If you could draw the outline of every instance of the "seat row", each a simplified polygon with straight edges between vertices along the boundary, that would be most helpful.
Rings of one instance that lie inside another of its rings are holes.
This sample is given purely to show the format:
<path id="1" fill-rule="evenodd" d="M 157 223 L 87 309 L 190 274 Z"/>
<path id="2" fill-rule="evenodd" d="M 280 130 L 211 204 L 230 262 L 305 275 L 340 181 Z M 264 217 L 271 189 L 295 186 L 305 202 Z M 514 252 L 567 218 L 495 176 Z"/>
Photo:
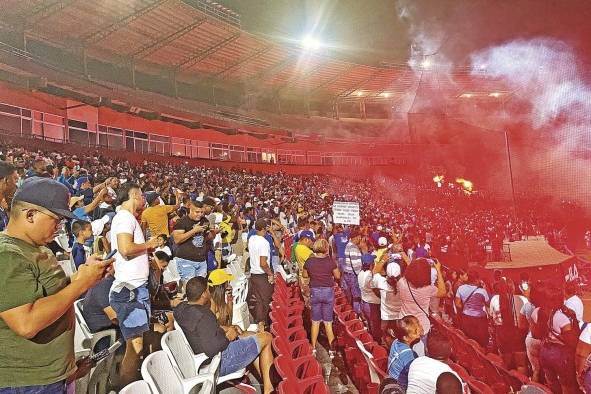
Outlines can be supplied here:
<path id="1" fill-rule="evenodd" d="M 288 285 L 282 275 L 278 274 L 272 299 L 270 316 L 271 322 L 271 332 L 273 336 L 272 346 L 275 354 L 274 367 L 281 382 L 276 390 L 281 394 L 328 394 L 329 391 L 324 379 L 323 369 L 314 356 L 303 322 L 302 315 L 304 307 L 300 292 L 300 288 L 296 285 Z"/>
<path id="2" fill-rule="evenodd" d="M 346 297 L 339 287 L 335 287 L 335 298 L 334 313 L 335 317 L 333 325 L 337 342 L 338 349 L 342 352 L 346 367 L 354 384 L 361 393 L 373 394 L 377 393 L 381 382 L 387 375 L 388 351 L 376 341 L 369 332 L 363 322 L 353 310 Z"/>
<path id="3" fill-rule="evenodd" d="M 474 393 L 490 394 L 500 392 L 519 392 L 525 386 L 536 387 L 538 392 L 551 393 L 548 387 L 532 381 L 526 376 L 514 370 L 506 370 L 501 357 L 493 353 L 487 353 L 475 340 L 467 338 L 462 331 L 449 325 L 437 318 L 432 318 L 432 324 L 440 330 L 446 333 L 452 344 L 453 353 L 452 358 L 455 362 L 450 365 L 461 378 L 466 381 Z"/>

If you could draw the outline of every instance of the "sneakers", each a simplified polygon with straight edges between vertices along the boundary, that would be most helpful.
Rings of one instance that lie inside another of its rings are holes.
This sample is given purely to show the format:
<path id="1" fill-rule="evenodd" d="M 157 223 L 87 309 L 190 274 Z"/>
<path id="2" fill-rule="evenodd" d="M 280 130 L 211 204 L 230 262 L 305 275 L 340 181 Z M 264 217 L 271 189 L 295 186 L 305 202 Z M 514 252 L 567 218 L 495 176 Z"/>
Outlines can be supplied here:
<path id="1" fill-rule="evenodd" d="M 315 357 L 316 357 L 317 353 L 317 351 L 318 350 L 314 349 L 312 351 L 312 356 Z"/>
<path id="2" fill-rule="evenodd" d="M 333 360 L 335 356 L 336 352 L 334 350 L 330 350 L 328 351 L 329 357 L 332 361 Z"/>

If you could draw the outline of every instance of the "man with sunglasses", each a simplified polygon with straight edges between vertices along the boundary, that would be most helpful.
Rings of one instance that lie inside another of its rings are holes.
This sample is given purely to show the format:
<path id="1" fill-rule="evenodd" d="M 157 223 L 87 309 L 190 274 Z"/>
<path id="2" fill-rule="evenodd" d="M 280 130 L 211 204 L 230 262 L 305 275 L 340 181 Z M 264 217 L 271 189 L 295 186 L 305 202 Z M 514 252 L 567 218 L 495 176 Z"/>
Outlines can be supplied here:
<path id="1" fill-rule="evenodd" d="M 75 218 L 68 208 L 69 192 L 65 186 L 56 181 L 45 178 L 34 177 L 26 180 L 14 196 L 8 225 L 5 232 L 0 233 L 0 259 L 2 266 L 0 273 L 0 370 L 0 393 L 66 393 L 68 383 L 83 375 L 82 371 L 77 371 L 74 359 L 74 317 L 73 304 L 77 299 L 106 275 L 113 260 L 102 261 L 91 256 L 72 278 L 67 278 L 53 254 L 45 245 L 53 240 L 66 218 Z"/>

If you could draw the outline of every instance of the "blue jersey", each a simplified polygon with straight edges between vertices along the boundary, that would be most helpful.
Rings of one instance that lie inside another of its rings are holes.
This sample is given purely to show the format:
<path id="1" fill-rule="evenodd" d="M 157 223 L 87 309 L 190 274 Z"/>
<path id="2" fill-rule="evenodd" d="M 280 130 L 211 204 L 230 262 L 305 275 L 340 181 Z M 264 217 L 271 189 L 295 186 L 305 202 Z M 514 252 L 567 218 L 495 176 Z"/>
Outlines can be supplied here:
<path id="1" fill-rule="evenodd" d="M 345 258 L 345 248 L 349 240 L 347 235 L 343 233 L 337 233 L 333 235 L 334 240 L 336 249 L 336 257 L 339 258 Z"/>

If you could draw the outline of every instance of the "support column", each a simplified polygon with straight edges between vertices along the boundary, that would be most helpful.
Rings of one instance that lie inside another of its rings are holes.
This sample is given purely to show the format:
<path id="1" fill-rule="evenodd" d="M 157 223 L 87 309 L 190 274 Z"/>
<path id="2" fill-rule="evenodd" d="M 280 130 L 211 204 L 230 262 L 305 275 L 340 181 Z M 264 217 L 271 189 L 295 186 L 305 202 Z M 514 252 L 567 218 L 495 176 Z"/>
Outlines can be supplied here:
<path id="1" fill-rule="evenodd" d="M 340 118 L 339 104 L 338 100 L 335 100 L 334 107 L 334 118 L 337 120 L 341 119 Z"/>
<path id="2" fill-rule="evenodd" d="M 136 86 L 135 69 L 135 61 L 132 59 L 130 62 L 131 70 L 131 74 L 132 86 L 135 90 Z"/>
<path id="3" fill-rule="evenodd" d="M 361 119 L 365 120 L 366 118 L 366 111 L 365 100 L 361 100 L 360 103 L 360 107 Z"/>
<path id="4" fill-rule="evenodd" d="M 88 69 L 87 54 L 86 49 L 84 48 L 82 48 L 82 56 L 83 68 L 83 72 L 85 77 L 89 77 Z"/>
<path id="5" fill-rule="evenodd" d="M 179 97 L 178 92 L 177 74 L 176 73 L 175 71 L 171 71 L 170 76 L 170 78 L 173 90 L 174 97 L 177 98 Z"/>

